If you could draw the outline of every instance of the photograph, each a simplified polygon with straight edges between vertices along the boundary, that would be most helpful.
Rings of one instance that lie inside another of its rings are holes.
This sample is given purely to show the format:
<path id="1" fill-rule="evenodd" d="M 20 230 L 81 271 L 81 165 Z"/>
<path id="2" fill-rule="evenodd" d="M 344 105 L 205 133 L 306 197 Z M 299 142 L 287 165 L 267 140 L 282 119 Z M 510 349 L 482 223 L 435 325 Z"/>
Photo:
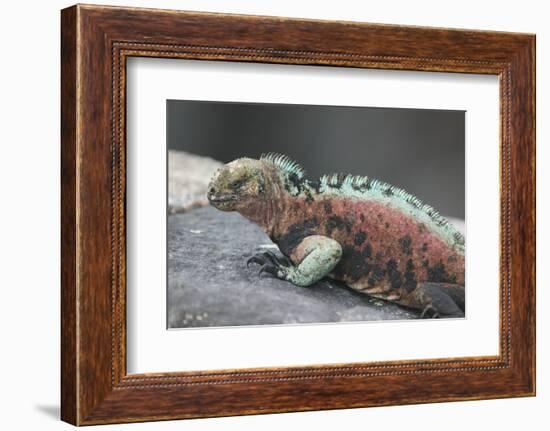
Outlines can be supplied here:
<path id="1" fill-rule="evenodd" d="M 357 106 L 341 106 L 189 100 L 166 100 L 167 133 L 167 329 L 401 320 L 465 318 L 465 111 Z"/>

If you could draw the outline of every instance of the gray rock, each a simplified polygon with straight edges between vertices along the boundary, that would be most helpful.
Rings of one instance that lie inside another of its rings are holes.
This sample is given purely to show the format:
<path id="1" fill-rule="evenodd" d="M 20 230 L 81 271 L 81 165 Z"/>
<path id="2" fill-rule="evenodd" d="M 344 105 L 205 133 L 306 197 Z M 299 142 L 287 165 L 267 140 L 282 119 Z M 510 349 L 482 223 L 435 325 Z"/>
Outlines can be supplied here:
<path id="1" fill-rule="evenodd" d="M 409 319 L 418 318 L 418 313 L 356 292 L 339 283 L 324 280 L 308 288 L 297 287 L 288 282 L 265 275 L 258 277 L 258 265 L 245 266 L 247 258 L 258 252 L 268 249 L 278 251 L 276 247 L 260 228 L 237 213 L 223 213 L 207 205 L 182 214 L 171 215 L 168 219 L 168 324 L 171 328 L 312 323 Z"/>
<path id="2" fill-rule="evenodd" d="M 222 163 L 208 157 L 204 157 L 195 155 L 181 151 L 168 150 L 168 209 L 171 214 L 179 212 L 187 211 L 193 208 L 204 206 L 208 204 L 206 197 L 207 187 L 209 181 L 214 172 L 222 165 Z"/>

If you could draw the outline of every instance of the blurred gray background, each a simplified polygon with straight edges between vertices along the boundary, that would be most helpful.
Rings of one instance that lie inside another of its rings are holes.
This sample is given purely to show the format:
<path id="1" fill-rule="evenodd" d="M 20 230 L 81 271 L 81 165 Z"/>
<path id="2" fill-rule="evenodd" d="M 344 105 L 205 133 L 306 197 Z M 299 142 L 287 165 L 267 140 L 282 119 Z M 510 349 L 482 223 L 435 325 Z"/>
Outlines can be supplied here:
<path id="1" fill-rule="evenodd" d="M 465 203 L 465 111 L 279 104 L 236 103 L 201 101 L 167 100 L 167 141 L 169 149 L 181 150 L 227 162 L 243 156 L 256 158 L 265 152 L 278 152 L 292 157 L 306 169 L 308 178 L 314 179 L 323 174 L 337 172 L 365 175 L 377 178 L 407 190 L 445 215 L 464 219 Z"/>

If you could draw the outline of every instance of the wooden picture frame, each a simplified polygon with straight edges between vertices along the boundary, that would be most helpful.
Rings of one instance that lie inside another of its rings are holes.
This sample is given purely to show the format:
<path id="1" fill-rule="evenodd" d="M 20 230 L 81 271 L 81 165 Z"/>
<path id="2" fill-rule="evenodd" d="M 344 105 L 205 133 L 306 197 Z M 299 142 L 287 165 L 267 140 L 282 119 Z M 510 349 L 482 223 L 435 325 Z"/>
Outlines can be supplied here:
<path id="1" fill-rule="evenodd" d="M 527 34 L 414 27 L 159 10 L 77 5 L 61 11 L 62 86 L 61 101 L 62 237 L 61 416 L 64 421 L 79 425 L 406 404 L 535 395 L 535 36 Z M 133 56 L 312 65 L 381 69 L 491 74 L 500 77 L 501 220 L 500 225 L 500 355 L 494 356 L 255 369 L 147 374 L 126 374 L 125 150 L 126 59 Z"/>

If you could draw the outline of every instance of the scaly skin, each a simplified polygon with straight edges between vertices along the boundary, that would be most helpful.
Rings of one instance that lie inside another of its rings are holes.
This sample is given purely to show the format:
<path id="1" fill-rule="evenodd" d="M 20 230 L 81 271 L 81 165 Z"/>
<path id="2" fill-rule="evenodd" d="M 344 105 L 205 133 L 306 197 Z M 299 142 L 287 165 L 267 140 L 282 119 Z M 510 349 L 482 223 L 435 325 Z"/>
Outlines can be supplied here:
<path id="1" fill-rule="evenodd" d="M 464 241 L 462 236 L 432 208 L 402 190 L 373 179 L 341 175 L 324 176 L 318 181 L 308 181 L 301 167 L 285 156 L 269 154 L 258 160 L 246 158 L 238 159 L 222 167 L 212 178 L 208 193 L 210 204 L 223 211 L 237 211 L 260 226 L 270 237 L 287 259 L 282 259 L 268 252 L 253 257 L 248 261 L 264 265 L 260 272 L 265 271 L 299 286 L 308 286 L 325 277 L 341 281 L 357 291 L 423 311 L 423 315 L 458 317 L 464 316 Z"/>

